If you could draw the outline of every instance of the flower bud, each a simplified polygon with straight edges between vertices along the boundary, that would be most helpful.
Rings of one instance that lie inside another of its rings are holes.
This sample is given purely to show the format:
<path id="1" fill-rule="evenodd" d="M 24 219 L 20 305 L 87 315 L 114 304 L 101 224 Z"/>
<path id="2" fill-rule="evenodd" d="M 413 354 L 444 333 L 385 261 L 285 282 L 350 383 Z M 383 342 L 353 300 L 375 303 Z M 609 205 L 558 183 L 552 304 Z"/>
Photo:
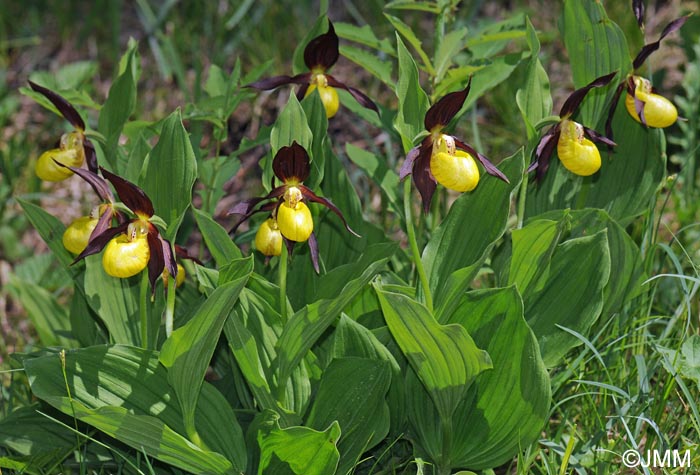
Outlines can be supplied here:
<path id="1" fill-rule="evenodd" d="M 145 235 L 139 236 L 132 240 L 127 234 L 120 234 L 111 240 L 105 248 L 102 260 L 104 269 L 107 274 L 114 277 L 125 278 L 133 276 L 141 272 L 147 266 L 150 256 L 150 250 L 148 245 L 148 241 Z"/>
<path id="2" fill-rule="evenodd" d="M 597 172 L 601 166 L 601 159 L 600 154 L 595 144 L 584 136 L 584 129 L 582 125 L 573 121 L 567 120 L 561 121 L 561 131 L 559 140 L 557 146 L 557 153 L 564 167 L 573 173 L 580 176 L 589 176 Z"/>
<path id="3" fill-rule="evenodd" d="M 257 250 L 266 256 L 278 256 L 281 254 L 282 246 L 282 236 L 277 223 L 274 218 L 269 218 L 261 224 L 256 233 L 254 242 Z"/>
<path id="4" fill-rule="evenodd" d="M 635 102 L 635 98 L 644 103 L 643 108 L 643 113 L 646 125 L 656 128 L 664 128 L 669 126 L 676 122 L 678 115 L 676 107 L 667 99 L 660 95 L 653 93 L 650 81 L 644 78 L 634 76 L 635 90 L 635 97 L 627 93 L 625 100 L 625 106 L 632 118 L 638 122 L 642 122 L 636 110 Z"/>
<path id="5" fill-rule="evenodd" d="M 70 252 L 76 255 L 80 254 L 87 247 L 91 233 L 92 233 L 98 223 L 98 219 L 90 216 L 85 216 L 76 219 L 67 227 L 62 237 L 62 241 L 65 248 Z"/>

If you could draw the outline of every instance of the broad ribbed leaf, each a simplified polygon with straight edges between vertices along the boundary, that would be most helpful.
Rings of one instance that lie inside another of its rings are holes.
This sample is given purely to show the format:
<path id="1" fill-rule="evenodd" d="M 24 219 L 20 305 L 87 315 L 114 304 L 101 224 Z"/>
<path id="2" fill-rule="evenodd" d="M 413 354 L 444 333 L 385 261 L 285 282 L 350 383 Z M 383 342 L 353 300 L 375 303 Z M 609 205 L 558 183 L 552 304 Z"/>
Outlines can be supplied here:
<path id="1" fill-rule="evenodd" d="M 347 282 L 334 298 L 325 298 L 308 305 L 303 308 L 291 317 L 286 325 L 277 345 L 278 355 L 277 363 L 279 384 L 285 384 L 292 371 L 299 363 L 307 352 L 328 327 L 337 319 L 340 313 L 369 282 L 384 265 L 387 261 L 388 257 L 368 262 L 361 257 L 358 262 L 349 265 L 350 267 L 343 270 Z"/>
<path id="2" fill-rule="evenodd" d="M 16 198 L 26 216 L 32 225 L 37 231 L 54 255 L 67 269 L 71 276 L 75 279 L 79 273 L 79 266 L 69 267 L 72 262 L 74 257 L 63 245 L 62 240 L 62 236 L 65 231 L 65 227 L 61 221 L 47 212 L 42 208 L 20 198 Z"/>
<path id="3" fill-rule="evenodd" d="M 38 335 L 42 345 L 46 347 L 51 346 L 71 347 L 76 346 L 76 341 L 71 339 L 68 315 L 66 310 L 51 293 L 37 284 L 25 281 L 10 273 L 8 284 L 6 288 L 10 293 L 22 306 Z"/>
<path id="4" fill-rule="evenodd" d="M 305 185 L 313 190 L 318 188 L 323 179 L 324 173 L 326 154 L 327 149 L 325 144 L 328 140 L 327 134 L 328 124 L 328 120 L 323 103 L 318 92 L 310 95 L 303 100 L 301 104 L 308 120 L 308 125 L 312 135 L 312 140 L 310 146 L 307 150 L 311 158 L 310 168 L 311 170 L 309 178 L 305 181 Z"/>
<path id="5" fill-rule="evenodd" d="M 139 326 L 139 286 L 142 275 L 124 279 L 110 276 L 104 271 L 101 255 L 93 255 L 84 259 L 86 263 L 84 285 L 86 299 L 90 307 L 100 318 L 109 332 L 111 341 L 118 344 L 141 345 L 141 340 Z"/>
<path id="6" fill-rule="evenodd" d="M 195 413 L 202 384 L 224 324 L 250 275 L 246 275 L 219 287 L 211 294 L 186 325 L 174 331 L 163 345 L 159 359 L 168 370 L 168 380 L 175 391 L 183 413 L 185 428 L 190 438 L 197 438 L 195 424 Z M 244 445 L 237 447 L 238 455 L 236 462 L 238 466 L 246 466 L 246 454 Z M 242 433 L 238 433 L 237 440 L 242 441 Z"/>
<path id="7" fill-rule="evenodd" d="M 550 386 L 548 374 L 540 356 L 537 341 L 523 318 L 523 302 L 514 287 L 470 292 L 464 296 L 451 314 L 441 316 L 442 320 L 461 326 L 472 335 L 475 344 L 487 351 L 493 363 L 493 370 L 484 372 L 478 376 L 455 412 L 452 424 L 453 429 L 450 456 L 452 468 L 484 469 L 500 465 L 513 458 L 523 447 L 527 447 L 538 438 L 549 414 Z M 420 436 L 420 444 L 435 461 L 442 451 L 442 433 L 437 412 L 429 403 L 429 397 L 413 377 L 408 380 L 409 413 L 414 429 Z"/>
<path id="8" fill-rule="evenodd" d="M 188 134 L 183 125 L 179 110 L 167 117 L 163 123 L 159 141 L 150 153 L 143 180 L 142 187 L 153 203 L 156 214 L 165 220 L 168 226 L 166 238 L 173 240 L 180 222 L 192 199 L 192 190 L 197 174 L 196 158 Z"/>
<path id="9" fill-rule="evenodd" d="M 488 353 L 478 348 L 466 330 L 461 325 L 440 325 L 423 305 L 403 295 L 376 289 L 384 316 L 391 333 L 433 400 L 441 421 L 447 421 L 452 418 L 455 410 L 478 374 L 492 367 Z"/>
<path id="10" fill-rule="evenodd" d="M 280 113 L 270 134 L 270 142 L 273 156 L 283 147 L 291 146 L 295 141 L 306 150 L 311 150 L 313 139 L 313 135 L 308 123 L 305 112 L 295 94 L 291 93 L 288 101 L 285 107 Z"/>
<path id="11" fill-rule="evenodd" d="M 123 126 L 135 109 L 137 97 L 136 85 L 139 77 L 139 57 L 137 49 L 137 43 L 134 42 L 123 56 L 124 69 L 111 86 L 107 99 L 100 111 L 98 123 L 98 130 L 106 139 L 104 156 L 110 163 L 112 169 L 117 170 L 117 164 L 112 162 L 117 158 L 116 149 Z M 118 170 L 119 174 L 125 170 Z"/>
<path id="12" fill-rule="evenodd" d="M 389 364 L 385 361 L 362 358 L 341 358 L 333 360 L 324 372 L 306 423 L 311 428 L 321 430 L 337 420 L 343 435 L 338 444 L 340 455 L 337 473 L 345 474 L 353 467 L 363 452 L 367 451 L 383 440 L 389 430 L 389 410 L 385 398 L 391 382 L 391 372 Z"/>
<path id="13" fill-rule="evenodd" d="M 339 455 L 336 445 L 341 434 L 341 430 L 337 422 L 333 422 L 325 431 L 321 432 L 305 427 L 291 427 L 287 429 L 280 429 L 277 425 L 264 432 L 259 432 L 258 439 L 261 454 L 258 475 L 277 475 L 283 473 L 290 473 L 296 475 L 325 475 L 334 474 L 338 465 Z"/>
<path id="14" fill-rule="evenodd" d="M 386 85 L 391 86 L 393 82 L 391 77 L 392 73 L 392 62 L 381 59 L 376 53 L 368 51 L 351 46 L 344 45 L 340 47 L 341 55 L 346 58 L 355 63 L 380 80 Z"/>
<path id="15" fill-rule="evenodd" d="M 395 128 L 400 134 L 405 152 L 411 149 L 418 135 L 424 131 L 424 118 L 429 106 L 429 101 L 427 95 L 421 87 L 419 80 L 418 69 L 414 60 L 397 33 L 398 73 L 398 80 L 395 91 L 398 98 L 399 106 L 398 113 L 395 120 Z"/>
<path id="16" fill-rule="evenodd" d="M 631 69 L 631 59 L 625 36 L 620 27 L 609 19 L 602 2 L 595 0 L 565 0 L 561 24 L 561 32 L 569 55 L 575 89 L 581 88 L 595 79 L 613 72 L 618 72 L 617 80 L 622 80 Z M 593 89 L 588 94 L 578 113 L 579 121 L 589 127 L 595 126 L 607 113 L 606 107 L 614 93 L 615 85 Z"/>
<path id="17" fill-rule="evenodd" d="M 236 456 L 228 450 L 238 435 L 232 427 L 237 425 L 233 411 L 220 393 L 207 383 L 203 386 L 197 409 L 197 428 L 206 446 L 221 453 L 200 449 L 185 439 L 182 414 L 173 391 L 168 384 L 167 373 L 154 352 L 126 346 L 95 346 L 66 352 L 65 365 L 67 380 L 63 377 L 59 354 L 53 354 L 25 360 L 25 368 L 33 394 L 70 416 L 75 413 L 77 417 L 138 450 L 145 450 L 149 455 L 188 471 L 199 473 L 237 473 L 244 470 L 243 466 L 232 467 L 231 462 Z M 73 399 L 66 397 L 66 383 Z"/>
<path id="18" fill-rule="evenodd" d="M 600 315 L 603 305 L 603 292 L 610 275 L 610 256 L 606 231 L 604 230 L 593 235 L 569 240 L 558 246 L 552 257 L 547 277 L 538 292 L 523 295 L 526 319 L 538 339 L 545 364 L 549 367 L 556 365 L 569 349 L 582 342 L 557 326 L 562 326 L 585 335 L 587 331 Z"/>
<path id="19" fill-rule="evenodd" d="M 399 179 L 397 173 L 388 167 L 384 157 L 380 157 L 371 152 L 365 150 L 348 142 L 345 149 L 348 157 L 353 163 L 359 167 L 375 182 L 396 212 L 402 213 L 402 211 L 397 192 L 399 188 Z"/>
<path id="20" fill-rule="evenodd" d="M 197 209 L 193 208 L 193 213 L 202 236 L 218 267 L 222 267 L 231 261 L 243 257 L 240 249 L 235 245 L 225 229 L 207 214 Z"/>
<path id="21" fill-rule="evenodd" d="M 498 166 L 510 180 L 510 185 L 489 176 L 484 176 L 474 192 L 462 194 L 453 204 L 447 216 L 434 233 L 424 250 L 422 258 L 430 283 L 430 287 L 437 302 L 440 298 L 440 293 L 452 271 L 475 264 L 498 237 L 503 234 L 510 211 L 510 194 L 520 183 L 524 166 L 522 149 L 514 155 L 501 162 Z"/>

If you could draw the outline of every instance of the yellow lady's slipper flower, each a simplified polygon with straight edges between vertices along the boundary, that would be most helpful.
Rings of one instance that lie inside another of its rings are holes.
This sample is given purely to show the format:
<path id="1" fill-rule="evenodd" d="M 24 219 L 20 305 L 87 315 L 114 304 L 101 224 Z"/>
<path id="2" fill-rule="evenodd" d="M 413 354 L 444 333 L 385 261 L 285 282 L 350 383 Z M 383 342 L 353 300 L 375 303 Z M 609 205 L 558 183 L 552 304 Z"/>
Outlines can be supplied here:
<path id="1" fill-rule="evenodd" d="M 180 287 L 184 284 L 186 277 L 186 273 L 184 268 L 179 262 L 177 265 L 177 274 L 175 282 L 176 289 Z M 169 284 L 169 280 L 170 274 L 166 267 L 163 271 L 162 275 L 164 287 L 167 289 Z"/>
<path id="2" fill-rule="evenodd" d="M 74 174 L 71 168 L 79 168 L 87 159 L 89 169 L 95 173 L 97 169 L 97 161 L 93 145 L 85 135 L 85 124 L 82 118 L 72 105 L 66 99 L 54 92 L 29 80 L 30 88 L 46 97 L 54 105 L 64 118 L 70 122 L 77 130 L 62 135 L 58 148 L 44 152 L 39 158 L 35 166 L 35 172 L 40 179 L 55 182 L 65 180 Z"/>
<path id="3" fill-rule="evenodd" d="M 233 227 L 232 232 L 243 222 L 257 212 L 270 211 L 276 218 L 276 228 L 291 251 L 295 242 L 309 242 L 312 261 L 317 272 L 319 271 L 318 260 L 318 249 L 313 229 L 314 225 L 311 213 L 305 201 L 311 201 L 325 206 L 339 217 L 348 231 L 359 237 L 348 225 L 340 210 L 329 199 L 318 196 L 302 183 L 310 175 L 310 161 L 307 151 L 295 141 L 291 146 L 282 147 L 274 157 L 272 166 L 275 177 L 282 182 L 281 186 L 276 187 L 264 197 L 245 200 L 233 207 L 227 214 L 243 215 Z M 261 227 L 256 235 L 256 247 L 266 255 L 273 255 L 272 250 L 281 252 L 281 245 L 270 244 L 271 235 L 275 230 L 273 224 L 267 221 Z"/>
<path id="4" fill-rule="evenodd" d="M 328 118 L 334 117 L 339 108 L 339 100 L 336 88 L 344 89 L 349 92 L 362 106 L 378 112 L 378 108 L 370 98 L 357 89 L 346 85 L 327 72 L 336 62 L 339 57 L 339 40 L 332 23 L 328 20 L 329 28 L 327 32 L 312 39 L 304 50 L 304 62 L 310 71 L 294 76 L 277 76 L 260 80 L 245 86 L 261 90 L 271 90 L 286 84 L 298 84 L 297 98 L 301 99 L 318 90 Z"/>
<path id="5" fill-rule="evenodd" d="M 587 85 L 574 91 L 566 100 L 559 113 L 560 121 L 554 125 L 543 135 L 534 152 L 534 159 L 527 172 L 537 169 L 537 181 L 542 180 L 549 166 L 550 157 L 555 148 L 560 160 L 566 169 L 579 176 L 589 176 L 597 172 L 601 166 L 601 158 L 599 150 L 593 142 L 603 143 L 611 147 L 616 145 L 612 140 L 572 120 L 571 116 L 575 113 L 589 91 L 593 88 L 602 87 L 610 83 L 617 73 L 612 73 L 597 78 Z"/>
<path id="6" fill-rule="evenodd" d="M 76 255 L 80 254 L 87 246 L 91 235 L 98 224 L 99 218 L 91 216 L 84 216 L 76 219 L 67 227 L 62 236 L 62 242 L 65 248 L 70 252 Z"/>
<path id="7" fill-rule="evenodd" d="M 127 278 L 136 275 L 145 269 L 151 257 L 149 245 L 147 237 L 148 232 L 146 226 L 133 226 L 135 223 L 130 223 L 127 233 L 118 235 L 109 241 L 103 252 L 102 261 L 105 272 L 111 276 L 121 278 Z"/>
<path id="8" fill-rule="evenodd" d="M 460 110 L 470 92 L 471 77 L 465 89 L 448 94 L 435 103 L 426 113 L 424 121 L 425 128 L 429 133 L 418 146 L 410 150 L 400 170 L 399 176 L 403 181 L 410 173 L 421 196 L 424 212 L 428 213 L 433 194 L 438 183 L 449 189 L 461 192 L 472 191 L 477 185 L 481 176 L 475 159 L 481 163 L 487 173 L 508 182 L 508 178 L 484 156 L 467 144 L 450 135 L 444 134 L 443 130 Z"/>

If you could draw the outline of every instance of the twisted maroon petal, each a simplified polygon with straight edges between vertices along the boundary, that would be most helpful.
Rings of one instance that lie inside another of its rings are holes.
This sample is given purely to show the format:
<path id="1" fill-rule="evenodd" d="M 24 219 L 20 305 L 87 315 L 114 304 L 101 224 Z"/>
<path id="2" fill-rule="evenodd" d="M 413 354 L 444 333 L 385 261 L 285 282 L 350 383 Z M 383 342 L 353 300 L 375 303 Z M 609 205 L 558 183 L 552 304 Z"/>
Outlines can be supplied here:
<path id="1" fill-rule="evenodd" d="M 88 256 L 98 253 L 103 250 L 109 241 L 116 236 L 126 231 L 129 223 L 127 222 L 114 227 L 106 229 L 100 234 L 96 236 L 91 236 L 88 244 L 84 251 L 73 260 L 72 265 Z"/>
<path id="2" fill-rule="evenodd" d="M 340 218 L 343 223 L 345 227 L 349 232 L 357 237 L 361 237 L 360 235 L 350 228 L 345 219 L 342 213 L 338 207 L 333 204 L 330 200 L 326 198 L 320 197 L 307 187 L 303 185 L 298 185 L 299 190 L 300 189 L 303 196 L 310 201 L 318 203 L 326 207 L 336 214 Z"/>
<path id="3" fill-rule="evenodd" d="M 373 110 L 379 114 L 378 106 L 366 95 L 359 90 L 353 87 L 348 86 L 342 82 L 330 75 L 326 75 L 328 85 L 334 87 L 343 89 L 349 92 L 358 103 L 364 107 Z"/>
<path id="4" fill-rule="evenodd" d="M 661 41 L 669 34 L 676 31 L 682 27 L 690 15 L 687 15 L 674 20 L 667 25 L 662 32 L 658 40 L 644 46 L 635 58 L 633 62 L 633 68 L 636 70 L 643 64 L 650 54 L 659 49 Z"/>
<path id="5" fill-rule="evenodd" d="M 290 76 L 284 75 L 267 78 L 262 79 L 246 85 L 244 87 L 257 89 L 260 90 L 271 90 L 283 85 L 292 84 L 308 84 L 311 77 L 311 73 L 307 72 L 294 76 Z"/>
<path id="6" fill-rule="evenodd" d="M 485 156 L 478 152 L 471 146 L 455 138 L 455 144 L 458 148 L 468 152 L 468 153 L 477 158 L 477 159 L 484 167 L 487 173 L 500 179 L 506 183 L 510 183 L 508 178 Z"/>
<path id="7" fill-rule="evenodd" d="M 566 100 L 561 109 L 559 114 L 561 118 L 565 118 L 573 114 L 578 108 L 590 89 L 607 85 L 613 79 L 617 72 L 614 72 L 595 79 L 585 86 L 574 91 Z"/>
<path id="8" fill-rule="evenodd" d="M 50 90 L 31 81 L 28 81 L 31 89 L 43 95 L 55 106 L 65 119 L 77 129 L 81 131 L 85 131 L 85 124 L 82 118 L 70 102 L 58 94 Z"/>

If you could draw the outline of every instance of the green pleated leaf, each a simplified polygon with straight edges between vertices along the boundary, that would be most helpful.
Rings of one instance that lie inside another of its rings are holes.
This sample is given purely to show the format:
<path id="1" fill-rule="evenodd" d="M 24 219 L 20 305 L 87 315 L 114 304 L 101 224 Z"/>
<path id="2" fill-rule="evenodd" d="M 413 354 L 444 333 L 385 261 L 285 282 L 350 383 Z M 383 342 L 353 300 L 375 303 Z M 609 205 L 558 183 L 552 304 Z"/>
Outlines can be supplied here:
<path id="1" fill-rule="evenodd" d="M 398 98 L 399 108 L 394 125 L 401 137 L 405 153 L 412 148 L 419 134 L 424 133 L 424 118 L 429 106 L 428 97 L 420 85 L 418 71 L 415 61 L 397 33 L 398 77 L 395 92 Z"/>
<path id="2" fill-rule="evenodd" d="M 421 59 L 424 68 L 431 76 L 435 76 L 435 69 L 432 64 L 430 59 L 423 49 L 421 40 L 419 38 L 408 25 L 398 18 L 385 13 L 384 15 L 387 19 L 397 31 L 397 43 L 403 44 L 399 35 L 403 36 L 410 45 L 414 48 Z M 399 59 L 401 56 L 401 45 L 399 48 Z M 406 48 L 406 53 L 409 53 Z M 401 64 L 401 59 L 398 60 Z"/>
<path id="3" fill-rule="evenodd" d="M 436 83 L 440 82 L 447 70 L 452 64 L 457 54 L 466 46 L 463 40 L 467 34 L 468 30 L 464 27 L 448 32 L 441 40 L 435 56 Z"/>
<path id="4" fill-rule="evenodd" d="M 227 264 L 231 261 L 243 257 L 240 249 L 235 245 L 225 229 L 210 216 L 202 211 L 193 208 L 193 213 L 198 227 L 207 246 L 218 266 L 220 268 Z"/>
<path id="5" fill-rule="evenodd" d="M 640 293 L 642 289 L 642 285 L 646 278 L 642 256 L 639 247 L 620 224 L 614 221 L 604 210 L 590 209 L 575 211 L 554 211 L 541 216 L 543 218 L 561 220 L 567 219 L 570 237 L 581 237 L 594 234 L 603 230 L 607 232 L 608 247 L 610 252 L 610 276 L 604 290 L 604 303 L 602 313 L 602 318 L 609 318 L 619 311 L 625 303 Z"/>
<path id="6" fill-rule="evenodd" d="M 38 206 L 31 203 L 20 198 L 16 198 L 28 220 L 37 231 L 54 255 L 62 265 L 66 267 L 71 276 L 75 279 L 80 272 L 78 266 L 70 267 L 74 257 L 63 245 L 62 238 L 65 228 L 61 221 Z"/>
<path id="7" fill-rule="evenodd" d="M 564 219 L 558 222 L 544 219 L 529 222 L 525 227 L 512 231 L 512 253 L 508 278 L 508 285 L 516 285 L 521 294 L 529 295 L 537 291 L 540 283 L 546 278 L 552 256 L 569 221 Z"/>
<path id="8" fill-rule="evenodd" d="M 367 51 L 353 46 L 341 45 L 340 50 L 341 55 L 346 58 L 355 63 L 377 78 L 385 84 L 389 86 L 393 85 L 392 76 L 392 62 L 380 59 L 376 53 Z"/>
<path id="9" fill-rule="evenodd" d="M 304 148 L 307 152 L 311 150 L 313 139 L 313 135 L 308 123 L 306 115 L 303 108 L 297 98 L 295 93 L 291 91 L 287 104 L 280 113 L 274 125 L 270 134 L 270 143 L 273 157 L 281 147 L 291 146 L 293 142 L 296 142 Z"/>
<path id="10" fill-rule="evenodd" d="M 355 464 L 363 452 L 368 451 L 385 438 L 389 430 L 389 410 L 385 398 L 391 382 L 391 372 L 389 364 L 385 361 L 361 358 L 342 358 L 333 360 L 324 372 L 306 423 L 311 428 L 321 430 L 336 421 L 339 425 L 343 435 L 337 446 L 340 453 L 337 473 L 347 473 Z"/>
<path id="11" fill-rule="evenodd" d="M 133 42 L 122 58 L 123 68 L 111 87 L 107 98 L 100 112 L 98 123 L 98 130 L 106 138 L 105 155 L 111 166 L 120 173 L 124 171 L 116 169 L 116 164 L 110 161 L 116 158 L 116 150 L 122 130 L 124 125 L 135 109 L 137 97 L 136 85 L 140 74 L 139 57 L 137 48 L 138 44 Z"/>
<path id="12" fill-rule="evenodd" d="M 145 450 L 147 454 L 184 470 L 196 473 L 238 473 L 244 470 L 243 466 L 231 466 L 236 457 L 229 447 L 243 441 L 236 439 L 240 432 L 233 411 L 221 394 L 208 384 L 203 385 L 197 409 L 197 428 L 205 445 L 216 452 L 201 449 L 186 439 L 182 416 L 175 394 L 168 384 L 167 373 L 154 352 L 126 346 L 95 346 L 66 352 L 65 365 L 66 379 L 64 379 L 59 355 L 55 354 L 25 359 L 24 364 L 33 394 L 66 414 L 76 417 L 138 450 Z M 67 395 L 66 383 L 72 399 Z"/>
<path id="13" fill-rule="evenodd" d="M 475 344 L 489 352 L 494 368 L 477 376 L 472 386 L 455 411 L 451 425 L 450 461 L 452 469 L 465 468 L 476 470 L 498 466 L 510 460 L 537 439 L 548 417 L 551 394 L 548 374 L 539 353 L 538 343 L 524 319 L 522 301 L 515 287 L 470 292 L 462 297 L 457 307 L 443 319 L 451 324 L 460 326 L 471 334 Z M 419 438 L 421 447 L 435 462 L 442 454 L 443 432 L 436 409 L 432 407 L 428 395 L 413 375 L 407 379 L 407 396 L 411 423 Z"/>
<path id="14" fill-rule="evenodd" d="M 349 159 L 366 173 L 381 190 L 383 194 L 388 200 L 394 210 L 399 213 L 402 213 L 401 205 L 397 192 L 399 188 L 399 181 L 398 174 L 387 166 L 385 159 L 354 145 L 347 143 L 345 148 Z"/>
<path id="15" fill-rule="evenodd" d="M 308 151 L 311 159 L 310 166 L 311 169 L 309 177 L 304 184 L 312 189 L 317 189 L 323 179 L 325 168 L 327 134 L 328 124 L 328 120 L 325 108 L 318 92 L 316 92 L 303 99 L 301 104 L 308 122 L 309 129 L 312 135 L 312 140 Z"/>
<path id="16" fill-rule="evenodd" d="M 347 283 L 342 288 L 333 298 L 322 299 L 306 306 L 293 315 L 286 325 L 277 345 L 278 358 L 277 365 L 279 377 L 279 384 L 285 384 L 292 371 L 299 363 L 307 352 L 328 327 L 337 319 L 340 313 L 369 282 L 384 265 L 388 261 L 388 256 L 378 260 L 367 262 L 367 259 L 361 259 L 343 271 Z"/>
<path id="17" fill-rule="evenodd" d="M 429 278 L 430 287 L 436 302 L 440 302 L 440 294 L 450 274 L 456 270 L 474 264 L 504 232 L 510 211 L 510 193 L 519 185 L 524 167 L 522 150 L 501 162 L 499 167 L 511 181 L 509 185 L 490 175 L 483 176 L 477 188 L 472 192 L 463 194 L 453 203 L 447 216 L 435 232 L 423 251 L 422 260 Z"/>
<path id="18" fill-rule="evenodd" d="M 465 329 L 459 325 L 440 325 L 423 305 L 403 295 L 384 291 L 377 287 L 377 292 L 385 319 L 394 338 L 432 398 L 441 420 L 449 420 L 476 377 L 482 372 L 492 367 L 488 352 L 479 349 Z"/>
<path id="19" fill-rule="evenodd" d="M 534 126 L 542 119 L 552 112 L 552 100 L 550 92 L 550 83 L 546 72 L 539 59 L 540 43 L 535 30 L 529 18 L 526 17 L 527 39 L 530 50 L 530 56 L 525 74 L 525 80 L 522 86 L 516 93 L 516 102 L 525 122 L 529 141 L 534 141 L 537 135 Z"/>
<path id="20" fill-rule="evenodd" d="M 71 347 L 76 346 L 76 341 L 70 338 L 70 328 L 68 314 L 65 307 L 61 306 L 52 294 L 39 285 L 22 280 L 14 274 L 10 274 L 8 283 L 6 288 L 10 293 L 21 305 L 25 311 L 38 335 L 42 345 L 46 347 L 50 346 Z"/>
<path id="21" fill-rule="evenodd" d="M 606 230 L 604 230 L 593 235 L 569 240 L 558 246 L 552 257 L 546 280 L 542 282 L 540 291 L 522 295 L 525 306 L 525 316 L 539 342 L 544 362 L 549 367 L 556 365 L 569 349 L 582 342 L 557 326 L 562 326 L 585 335 L 587 331 L 600 315 L 603 305 L 603 292 L 610 275 L 610 255 Z"/>
<path id="22" fill-rule="evenodd" d="M 85 258 L 86 267 L 84 285 L 86 299 L 90 307 L 100 318 L 110 334 L 110 340 L 114 343 L 121 344 L 140 345 L 141 341 L 139 326 L 139 287 L 142 274 L 126 279 L 117 278 L 107 275 L 103 268 L 101 255 L 94 255 Z"/>
<path id="23" fill-rule="evenodd" d="M 570 60 L 575 89 L 581 88 L 600 76 L 617 71 L 618 75 L 612 84 L 603 88 L 595 88 L 589 92 L 577 115 L 583 124 L 592 128 L 607 114 L 606 106 L 614 94 L 615 84 L 622 80 L 631 69 L 631 61 L 626 39 L 621 29 L 608 17 L 602 2 L 595 0 L 566 0 L 560 24 L 562 34 Z"/>
<path id="24" fill-rule="evenodd" d="M 347 39 L 351 41 L 359 43 L 373 49 L 381 51 L 389 55 L 393 55 L 395 51 L 394 47 L 388 39 L 379 39 L 374 33 L 369 25 L 365 25 L 361 27 L 349 23 L 339 22 L 335 22 L 334 27 L 337 34 L 340 38 Z M 343 47 L 341 45 L 341 53 Z"/>
<path id="25" fill-rule="evenodd" d="M 339 455 L 336 445 L 341 434 L 341 430 L 337 422 L 333 422 L 325 431 L 321 432 L 305 427 L 291 427 L 287 429 L 281 429 L 275 424 L 264 431 L 260 431 L 258 435 L 258 441 L 261 453 L 258 475 L 325 475 L 334 474 L 338 465 Z"/>
<path id="26" fill-rule="evenodd" d="M 173 239 L 184 213 L 191 204 L 192 190 L 197 174 L 196 158 L 187 132 L 183 126 L 179 109 L 167 117 L 163 123 L 160 137 L 158 142 L 151 152 L 145 171 L 145 177 L 141 183 L 142 187 L 153 203 L 156 214 L 165 220 L 168 225 L 167 237 Z"/>
<path id="27" fill-rule="evenodd" d="M 248 279 L 249 274 L 218 287 L 207 299 L 185 326 L 175 330 L 162 346 L 159 360 L 168 370 L 168 380 L 176 393 L 183 413 L 185 428 L 190 438 L 196 441 L 199 437 L 196 432 L 195 423 L 195 413 L 202 384 L 225 322 Z M 245 466 L 245 447 L 237 461 L 239 466 Z"/>

